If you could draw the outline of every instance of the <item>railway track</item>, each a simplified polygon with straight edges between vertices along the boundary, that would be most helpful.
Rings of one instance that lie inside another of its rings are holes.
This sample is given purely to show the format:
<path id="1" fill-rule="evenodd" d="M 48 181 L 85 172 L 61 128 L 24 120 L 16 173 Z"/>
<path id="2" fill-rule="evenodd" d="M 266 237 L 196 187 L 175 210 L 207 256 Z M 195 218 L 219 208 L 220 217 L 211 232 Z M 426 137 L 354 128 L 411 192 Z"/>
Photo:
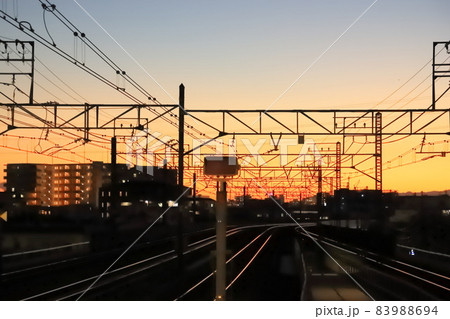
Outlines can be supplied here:
<path id="1" fill-rule="evenodd" d="M 404 261 L 360 249 L 337 241 L 331 238 L 324 237 L 312 232 L 307 233 L 299 228 L 297 230 L 305 239 L 317 241 L 328 251 L 345 270 L 349 274 L 355 278 L 376 300 L 447 300 L 450 296 L 450 277 L 446 275 L 408 263 Z"/>
<path id="2" fill-rule="evenodd" d="M 185 263 L 184 267 L 190 276 L 184 276 L 180 272 L 176 251 L 166 243 L 162 242 L 160 246 L 154 245 L 140 251 L 137 255 L 122 261 L 106 272 L 102 274 L 107 265 L 107 260 L 112 260 L 110 255 L 98 255 L 94 258 L 72 258 L 57 262 L 3 274 L 3 280 L 6 292 L 12 286 L 24 288 L 18 290 L 10 289 L 10 293 L 1 298 L 7 300 L 76 300 L 83 295 L 83 300 L 126 300 L 130 298 L 134 300 L 172 300 L 177 292 L 182 290 L 188 283 L 192 272 L 196 272 L 199 264 L 210 265 L 211 261 L 210 251 L 214 248 L 215 236 L 208 234 L 197 238 L 185 246 L 183 257 Z M 125 296 L 121 291 L 127 291 L 133 284 L 140 286 L 147 280 L 153 281 L 152 287 L 161 287 L 159 295 L 155 292 L 139 294 L 134 292 Z M 228 241 L 233 243 L 233 238 L 238 234 L 258 231 L 261 227 L 265 228 L 269 227 L 257 225 L 231 228 L 227 232 Z M 31 277 L 36 280 L 34 284 L 30 283 L 28 289 L 26 282 Z M 91 288 L 92 283 L 97 280 L 101 273 L 101 279 Z M 91 271 L 83 271 L 88 268 L 92 268 Z M 61 267 L 60 271 L 55 270 Z M 43 280 L 38 280 L 39 276 Z M 43 282 L 49 284 L 39 284 Z"/>

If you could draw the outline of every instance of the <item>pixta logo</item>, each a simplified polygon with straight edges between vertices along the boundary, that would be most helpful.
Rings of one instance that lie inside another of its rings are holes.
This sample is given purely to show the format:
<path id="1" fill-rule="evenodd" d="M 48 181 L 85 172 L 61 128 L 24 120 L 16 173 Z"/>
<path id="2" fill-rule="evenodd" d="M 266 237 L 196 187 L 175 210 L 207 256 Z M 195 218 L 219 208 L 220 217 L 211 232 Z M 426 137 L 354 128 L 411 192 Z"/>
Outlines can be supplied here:
<path id="1" fill-rule="evenodd" d="M 281 138 L 275 142 L 266 138 L 260 138 L 256 140 L 252 140 L 247 138 L 242 138 L 239 142 L 239 150 L 237 150 L 237 142 L 233 139 L 231 143 L 228 143 L 228 152 L 224 152 L 224 147 L 227 143 L 218 139 L 213 141 L 206 139 L 197 139 L 193 141 L 193 158 L 192 162 L 194 166 L 198 166 L 202 165 L 202 159 L 205 154 L 211 155 L 211 149 L 214 155 L 233 156 L 240 156 L 240 165 L 243 167 L 255 164 L 259 167 L 267 164 L 266 160 L 269 153 L 263 150 L 267 149 L 267 145 L 271 145 L 272 149 L 269 154 L 279 154 L 279 166 L 285 166 L 289 164 L 297 166 L 303 166 L 312 163 L 319 165 L 324 165 L 324 159 L 313 139 L 306 139 L 302 145 L 301 150 L 297 153 L 293 153 L 289 151 L 289 147 L 298 146 L 298 139 Z"/>
<path id="2" fill-rule="evenodd" d="M 260 167 L 266 165 L 269 158 L 271 166 L 275 163 L 268 157 L 267 146 L 270 145 L 271 149 L 270 155 L 279 154 L 279 166 L 304 166 L 313 163 L 316 165 L 325 165 L 324 158 L 321 154 L 317 145 L 313 139 L 305 139 L 301 146 L 300 151 L 291 151 L 294 146 L 299 146 L 297 139 L 285 138 L 276 140 L 265 138 L 253 139 L 243 138 L 238 141 L 234 139 L 227 142 L 220 139 L 213 140 L 209 139 L 194 139 L 191 144 L 192 150 L 190 154 L 189 162 L 195 167 L 203 166 L 203 162 L 204 156 L 210 156 L 214 155 L 221 156 L 239 157 L 239 163 L 241 167 L 250 166 L 255 166 Z M 144 166 L 147 166 L 147 173 L 153 176 L 153 167 L 162 167 L 168 163 L 173 163 L 177 157 L 178 144 L 176 139 L 157 131 L 153 132 L 146 130 L 139 130 L 126 140 L 126 162 L 128 166 L 134 166 L 139 170 L 143 171 Z M 226 151 L 224 145 L 228 146 Z"/>
<path id="3" fill-rule="evenodd" d="M 153 175 L 153 167 L 162 167 L 169 162 L 170 162 L 175 152 L 173 146 L 177 142 L 171 136 L 164 135 L 160 132 L 153 132 L 146 130 L 139 130 L 125 141 L 126 149 L 126 163 L 128 167 L 133 166 L 138 170 L 143 171 L 145 166 L 147 167 L 147 174 Z"/>

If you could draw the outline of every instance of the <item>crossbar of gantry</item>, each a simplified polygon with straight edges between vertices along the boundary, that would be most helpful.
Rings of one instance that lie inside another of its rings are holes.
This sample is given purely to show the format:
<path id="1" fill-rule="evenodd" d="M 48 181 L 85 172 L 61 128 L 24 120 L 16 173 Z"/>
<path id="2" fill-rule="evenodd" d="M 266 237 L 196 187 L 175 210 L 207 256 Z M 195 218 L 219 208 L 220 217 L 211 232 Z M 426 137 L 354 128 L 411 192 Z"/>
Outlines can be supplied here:
<path id="1" fill-rule="evenodd" d="M 297 109 L 280 109 L 274 110 L 252 109 L 213 109 L 185 109 L 184 116 L 186 121 L 191 120 L 198 126 L 203 126 L 217 133 L 217 137 L 228 135 L 269 135 L 274 133 L 286 135 L 324 135 L 357 136 L 376 135 L 375 125 L 376 113 L 380 113 L 384 124 L 381 135 L 422 135 L 426 133 L 430 135 L 450 135 L 450 108 L 440 109 Z M 34 104 L 2 103 L 0 106 L 8 107 L 11 113 L 9 124 L 9 129 L 75 129 L 104 130 L 129 130 L 130 126 L 116 125 L 117 121 L 121 119 L 129 119 L 129 114 L 134 114 L 134 120 L 130 128 L 141 128 L 150 122 L 174 112 L 181 106 L 173 104 L 160 105 L 112 104 Z M 17 115 L 13 116 L 16 109 L 33 116 L 40 125 L 25 126 L 15 122 Z M 102 116 L 99 112 L 103 109 L 115 110 L 121 113 L 111 119 L 102 121 Z M 64 121 L 58 120 L 57 116 L 62 115 L 65 108 L 77 113 Z M 427 130 L 435 122 L 442 118 L 448 119 L 447 125 Z M 55 119 L 51 122 L 38 114 L 51 110 Z M 93 114 L 94 120 L 81 125 L 75 120 L 89 116 Z M 292 126 L 285 124 L 285 115 L 295 118 L 295 122 Z M 163 111 L 150 118 L 144 112 Z M 249 115 L 255 115 L 256 120 L 246 120 L 241 117 Z M 215 126 L 212 122 L 221 124 Z M 239 129 L 235 128 L 240 125 Z"/>

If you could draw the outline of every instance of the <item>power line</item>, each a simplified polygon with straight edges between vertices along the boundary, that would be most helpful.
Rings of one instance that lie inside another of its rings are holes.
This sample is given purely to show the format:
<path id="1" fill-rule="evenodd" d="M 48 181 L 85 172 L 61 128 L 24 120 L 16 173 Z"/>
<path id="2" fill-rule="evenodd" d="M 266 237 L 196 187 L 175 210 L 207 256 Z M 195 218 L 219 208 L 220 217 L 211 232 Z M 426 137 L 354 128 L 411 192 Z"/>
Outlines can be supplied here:
<path id="1" fill-rule="evenodd" d="M 51 43 L 36 33 L 32 27 L 28 22 L 24 21 L 19 22 L 14 19 L 4 11 L 0 11 L 5 15 L 4 18 L 9 24 L 20 30 L 38 42 L 68 61 L 72 63 L 94 77 L 111 87 L 115 89 L 138 104 L 147 105 L 124 89 L 120 88 L 109 80 L 104 77 L 78 60 L 71 56 L 61 49 Z M 201 136 L 206 136 L 204 133 L 192 126 L 188 126 L 184 133 L 194 138 L 198 138 L 190 130 Z M 161 116 L 162 119 L 177 128 L 178 128 L 178 124 L 165 116 Z M 147 106 L 146 107 L 149 111 L 157 115 L 161 115 L 157 111 Z M 70 28 L 67 23 L 60 16 L 60 21 L 65 25 Z M 106 60 L 110 59 L 102 52 L 97 54 L 101 54 Z M 56 10 L 52 10 L 52 12 L 60 12 Z M 92 43 L 93 48 L 97 47 Z M 176 117 L 175 113 L 171 115 Z M 66 20 L 70 23 L 72 22 Z"/>
<path id="2" fill-rule="evenodd" d="M 50 12 L 65 26 L 72 32 L 75 37 L 77 37 L 84 43 L 100 58 L 109 66 L 116 72 L 122 76 L 132 85 L 139 91 L 143 94 L 146 95 L 147 99 L 157 104 L 161 104 L 157 100 L 133 79 L 121 68 L 104 52 L 100 49 L 80 30 L 67 18 L 58 10 L 54 4 L 52 4 L 47 0 L 47 5 L 41 0 L 39 0 L 42 5 L 44 12 L 50 8 Z"/>
<path id="3" fill-rule="evenodd" d="M 376 107 L 380 105 L 385 102 L 385 101 L 391 97 L 405 86 L 414 78 L 432 62 L 433 58 L 430 59 L 430 60 L 425 63 L 422 67 L 411 76 L 400 86 L 395 90 L 385 97 L 385 98 L 378 102 L 375 106 Z M 438 55 L 442 52 L 444 48 L 440 48 L 442 49 L 436 54 Z M 429 77 L 431 75 L 430 73 Z"/>

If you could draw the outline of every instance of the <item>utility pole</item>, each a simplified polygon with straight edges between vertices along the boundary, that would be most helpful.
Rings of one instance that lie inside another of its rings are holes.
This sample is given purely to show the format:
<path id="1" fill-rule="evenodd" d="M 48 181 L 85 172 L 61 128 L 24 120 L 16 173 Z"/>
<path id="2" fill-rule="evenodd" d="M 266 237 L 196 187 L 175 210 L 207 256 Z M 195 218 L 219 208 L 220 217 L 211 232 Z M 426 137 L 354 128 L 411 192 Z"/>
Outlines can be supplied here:
<path id="1" fill-rule="evenodd" d="M 196 200 L 196 185 L 197 177 L 195 172 L 193 175 L 193 186 L 192 201 L 193 199 L 192 208 L 194 214 L 195 214 L 197 209 Z"/>
<path id="2" fill-rule="evenodd" d="M 317 201 L 317 205 L 319 210 L 320 210 L 323 204 L 323 180 L 322 167 L 321 163 L 319 163 L 317 171 L 318 171 L 318 184 Z"/>
<path id="3" fill-rule="evenodd" d="M 185 104 L 185 88 L 183 84 L 180 84 L 179 89 L 179 127 L 178 148 L 179 146 L 178 153 L 178 184 L 181 190 L 183 190 L 184 160 L 184 122 L 185 108 L 184 110 Z"/>
<path id="4" fill-rule="evenodd" d="M 111 179 L 111 218 L 116 218 L 117 208 L 117 178 L 118 180 L 117 171 L 117 139 L 114 135 L 111 139 L 111 165 L 110 169 Z"/>
<path id="5" fill-rule="evenodd" d="M 337 141 L 336 146 L 336 182 L 335 189 L 337 190 L 341 189 L 341 162 L 342 164 L 341 155 L 341 143 Z"/>
<path id="6" fill-rule="evenodd" d="M 375 116 L 375 170 L 375 174 L 376 190 L 378 190 L 382 191 L 382 114 L 378 111 Z"/>
<path id="7" fill-rule="evenodd" d="M 30 76 L 31 80 L 30 86 L 29 103 L 32 104 L 33 104 L 34 100 L 34 74 L 35 56 L 35 49 L 34 42 L 30 42 L 30 44 L 32 49 L 31 55 L 32 53 L 31 62 L 31 72 Z M 55 122 L 56 124 L 56 121 Z"/>
<path id="8" fill-rule="evenodd" d="M 179 89 L 179 118 L 178 157 L 178 185 L 180 192 L 184 192 L 184 181 L 183 177 L 184 173 L 184 118 L 185 112 L 184 108 L 185 100 L 185 88 L 183 84 L 180 84 Z M 179 205 L 178 209 L 177 228 L 177 232 L 176 247 L 178 263 L 178 270 L 181 280 L 180 282 L 183 282 L 184 271 L 183 248 L 183 216 L 182 205 Z"/>
<path id="9" fill-rule="evenodd" d="M 435 79 L 436 81 L 435 72 L 435 66 L 436 68 L 435 61 L 435 51 L 437 43 L 438 42 L 433 42 L 432 62 L 432 102 L 431 106 L 432 110 L 435 110 L 435 104 L 436 100 L 435 93 Z"/>

